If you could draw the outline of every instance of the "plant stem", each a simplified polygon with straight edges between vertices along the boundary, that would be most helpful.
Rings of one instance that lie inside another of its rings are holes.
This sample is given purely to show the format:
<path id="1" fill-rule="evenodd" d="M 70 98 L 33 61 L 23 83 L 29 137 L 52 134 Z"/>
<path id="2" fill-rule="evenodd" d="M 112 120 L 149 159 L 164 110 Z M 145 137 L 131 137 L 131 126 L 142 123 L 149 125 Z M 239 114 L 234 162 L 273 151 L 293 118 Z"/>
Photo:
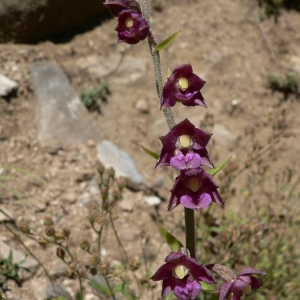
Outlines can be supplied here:
<path id="1" fill-rule="evenodd" d="M 143 16 L 148 23 L 150 27 L 150 34 L 151 38 L 148 38 L 148 41 L 152 58 L 153 63 L 156 86 L 159 98 L 160 100 L 162 96 L 163 84 L 159 51 L 156 51 L 155 48 L 158 43 L 152 32 L 151 28 L 150 19 L 150 13 L 148 0 L 142 0 L 142 12 Z M 195 234 L 195 224 L 194 211 L 190 209 L 185 208 L 185 216 L 186 238 L 186 246 L 190 252 L 191 256 L 195 258 L 196 254 L 195 247 L 196 249 L 195 242 L 196 241 Z M 170 130 L 176 125 L 172 111 L 170 107 L 163 110 L 165 118 Z"/>
<path id="2" fill-rule="evenodd" d="M 194 210 L 186 208 L 184 209 L 185 213 L 185 222 L 186 242 L 186 247 L 190 252 L 191 257 L 196 258 L 195 235 L 196 237 L 195 230 L 195 225 Z"/>
<path id="3" fill-rule="evenodd" d="M 114 224 L 113 218 L 111 212 L 109 215 L 111 225 L 113 230 L 118 243 L 120 248 L 120 251 L 125 268 L 127 269 L 126 263 L 127 264 L 129 260 L 126 252 L 120 239 L 117 231 Z"/>
<path id="4" fill-rule="evenodd" d="M 152 38 L 148 38 L 148 41 L 152 58 L 153 63 L 156 86 L 159 99 L 161 99 L 163 87 L 163 83 L 162 76 L 160 59 L 159 52 L 155 50 L 155 46 L 156 47 L 158 43 L 152 32 L 150 27 L 150 33 Z M 164 116 L 169 127 L 169 129 L 171 129 L 175 126 L 175 122 L 174 117 L 172 111 L 170 107 L 163 109 Z M 150 26 L 150 17 L 148 0 L 142 0 L 142 12 L 143 16 Z"/>
<path id="5" fill-rule="evenodd" d="M 25 244 L 17 233 L 8 226 L 5 222 L 1 222 L 0 224 L 4 225 L 9 232 L 13 235 L 24 248 L 38 263 L 41 266 L 49 280 L 51 284 L 54 291 L 56 290 L 54 284 L 54 283 L 49 273 L 43 264 L 37 257 Z"/>
<path id="6" fill-rule="evenodd" d="M 114 293 L 110 284 L 109 281 L 106 276 L 103 276 L 107 285 L 108 288 L 110 292 L 111 296 L 114 300 L 116 300 Z"/>

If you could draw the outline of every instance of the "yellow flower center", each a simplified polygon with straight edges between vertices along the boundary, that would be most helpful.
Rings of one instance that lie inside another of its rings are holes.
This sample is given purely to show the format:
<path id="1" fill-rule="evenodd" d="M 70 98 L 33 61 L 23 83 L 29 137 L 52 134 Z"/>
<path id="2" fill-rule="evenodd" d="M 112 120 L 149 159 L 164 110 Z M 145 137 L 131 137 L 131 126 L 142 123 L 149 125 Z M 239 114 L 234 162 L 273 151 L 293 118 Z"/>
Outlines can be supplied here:
<path id="1" fill-rule="evenodd" d="M 193 192 L 197 192 L 199 189 L 201 185 L 200 184 L 199 180 L 195 177 L 190 179 L 189 179 L 188 183 L 189 189 Z"/>
<path id="2" fill-rule="evenodd" d="M 188 80 L 186 79 L 188 78 L 181 77 L 180 79 L 179 77 L 178 84 L 182 91 L 184 91 L 188 88 L 189 84 Z"/>
<path id="3" fill-rule="evenodd" d="M 184 148 L 188 148 L 191 144 L 191 138 L 187 135 L 181 135 L 179 138 L 180 145 Z"/>
<path id="4" fill-rule="evenodd" d="M 187 270 L 184 266 L 180 265 L 179 265 L 175 267 L 174 272 L 176 276 L 178 279 L 182 279 L 186 276 L 187 272 Z"/>
<path id="5" fill-rule="evenodd" d="M 131 28 L 134 24 L 134 20 L 131 18 L 127 18 L 125 21 L 125 25 L 127 28 Z"/>

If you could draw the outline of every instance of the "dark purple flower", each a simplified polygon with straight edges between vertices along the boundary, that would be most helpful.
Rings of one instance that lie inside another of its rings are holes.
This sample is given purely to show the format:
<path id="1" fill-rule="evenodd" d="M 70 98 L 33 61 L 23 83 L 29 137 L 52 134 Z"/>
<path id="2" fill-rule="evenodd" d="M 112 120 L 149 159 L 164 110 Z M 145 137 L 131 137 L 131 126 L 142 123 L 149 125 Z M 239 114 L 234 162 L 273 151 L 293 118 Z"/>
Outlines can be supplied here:
<path id="1" fill-rule="evenodd" d="M 134 0 L 107 0 L 102 4 L 107 7 L 110 12 L 113 16 L 118 17 L 119 13 L 124 10 L 131 9 L 141 13 L 141 11 L 140 6 L 138 2 Z"/>
<path id="2" fill-rule="evenodd" d="M 169 201 L 168 210 L 171 210 L 180 204 L 187 208 L 194 209 L 199 209 L 207 207 L 212 201 L 221 205 L 225 205 L 217 189 L 218 187 L 214 182 L 212 176 L 206 173 L 200 168 L 182 172 L 182 174 L 175 179 L 175 183 L 171 191 L 171 196 Z"/>
<path id="3" fill-rule="evenodd" d="M 149 33 L 149 26 L 146 20 L 142 16 L 141 14 L 133 10 L 127 9 L 129 10 L 124 10 L 119 13 L 118 18 L 118 26 L 114 29 L 118 32 L 119 42 L 125 42 L 129 44 L 136 44 L 140 41 L 145 39 Z"/>
<path id="4" fill-rule="evenodd" d="M 176 297 L 181 300 L 196 299 L 200 293 L 202 288 L 199 281 L 203 281 L 207 283 L 215 284 L 216 283 L 213 277 L 207 269 L 202 265 L 198 263 L 195 259 L 188 256 L 180 252 L 171 252 L 165 259 L 165 264 L 161 266 L 151 278 L 152 280 L 157 281 L 163 280 L 162 291 L 162 297 L 166 297 L 172 290 Z"/>
<path id="5" fill-rule="evenodd" d="M 195 74 L 193 72 L 192 66 L 189 64 L 184 64 L 174 69 L 172 75 L 168 78 L 166 83 L 163 89 L 161 103 L 161 109 L 174 106 L 176 102 L 180 102 L 186 106 L 198 106 L 207 107 L 204 99 L 200 91 L 206 82 Z"/>
<path id="6" fill-rule="evenodd" d="M 253 290 L 259 289 L 262 285 L 261 281 L 256 277 L 251 275 L 256 274 L 266 275 L 266 273 L 258 270 L 254 268 L 248 267 L 243 268 L 238 275 L 232 270 L 222 265 L 216 264 L 214 265 L 208 265 L 207 267 L 216 273 L 221 276 L 221 278 L 226 282 L 221 286 L 220 291 L 219 300 L 229 299 L 234 300 L 240 300 L 244 294 L 249 294 Z"/>
<path id="7" fill-rule="evenodd" d="M 186 168 L 195 168 L 201 165 L 205 165 L 210 167 L 214 167 L 210 159 L 207 151 L 205 147 L 211 138 L 212 134 L 208 134 L 201 130 L 197 128 L 187 119 L 186 119 L 174 126 L 173 128 L 167 135 L 160 137 L 163 146 L 161 152 L 160 156 L 155 168 L 157 168 L 170 165 L 176 169 L 183 170 L 184 163 L 186 164 Z M 201 157 L 195 156 L 195 154 L 199 155 Z"/>

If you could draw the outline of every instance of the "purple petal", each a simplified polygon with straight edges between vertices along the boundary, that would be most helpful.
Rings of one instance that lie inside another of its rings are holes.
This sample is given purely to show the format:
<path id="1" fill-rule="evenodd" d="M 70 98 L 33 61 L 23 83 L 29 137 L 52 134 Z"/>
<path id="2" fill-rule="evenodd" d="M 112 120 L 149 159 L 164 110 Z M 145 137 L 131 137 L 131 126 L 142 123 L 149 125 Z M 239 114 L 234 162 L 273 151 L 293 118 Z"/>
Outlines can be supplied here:
<path id="1" fill-rule="evenodd" d="M 251 289 L 254 290 L 259 289 L 262 285 L 261 281 L 257 278 L 253 276 L 250 276 L 251 280 Z"/>
<path id="2" fill-rule="evenodd" d="M 245 275 L 260 274 L 264 275 L 267 273 L 262 271 L 261 271 L 257 269 L 250 267 L 246 267 L 244 268 L 240 271 L 239 275 Z"/>
<path id="3" fill-rule="evenodd" d="M 251 282 L 251 281 L 249 276 L 239 276 L 235 281 L 233 284 L 232 289 L 235 291 L 242 291 L 244 292 L 248 285 L 249 286 Z"/>
<path id="4" fill-rule="evenodd" d="M 224 300 L 227 296 L 229 294 L 232 284 L 232 282 L 229 282 L 225 283 L 221 286 L 220 291 L 219 300 Z"/>
<path id="5" fill-rule="evenodd" d="M 154 281 L 165 280 L 163 279 L 169 278 L 173 276 L 172 273 L 173 266 L 172 265 L 164 264 L 157 270 L 151 278 Z"/>
<path id="6" fill-rule="evenodd" d="M 200 293 L 202 288 L 199 282 L 198 282 L 194 280 L 187 280 L 187 282 L 186 283 L 183 279 L 182 281 L 178 282 L 177 283 L 174 290 L 174 294 L 178 299 L 183 300 L 196 299 Z"/>
<path id="7" fill-rule="evenodd" d="M 173 157 L 172 157 L 170 161 L 170 166 L 178 170 L 182 170 L 194 168 L 198 168 L 201 164 L 202 160 L 199 154 L 193 153 L 189 153 L 185 155 L 182 154 L 182 152 L 178 152 L 180 153 Z"/>

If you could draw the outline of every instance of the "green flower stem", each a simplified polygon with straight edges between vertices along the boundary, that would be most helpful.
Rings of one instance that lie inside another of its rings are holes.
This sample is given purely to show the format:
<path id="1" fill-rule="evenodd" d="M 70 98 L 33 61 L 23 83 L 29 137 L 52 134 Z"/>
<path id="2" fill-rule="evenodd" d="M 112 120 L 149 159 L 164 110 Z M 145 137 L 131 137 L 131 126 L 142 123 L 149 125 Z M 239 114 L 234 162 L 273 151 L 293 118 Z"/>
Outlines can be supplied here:
<path id="1" fill-rule="evenodd" d="M 196 258 L 196 245 L 195 247 L 196 241 L 195 225 L 194 210 L 186 208 L 184 209 L 185 213 L 185 221 L 186 241 L 186 247 L 190 252 L 191 257 Z"/>
<path id="2" fill-rule="evenodd" d="M 158 43 L 152 32 L 151 28 L 150 17 L 150 13 L 148 0 L 142 0 L 141 7 L 143 16 L 148 23 L 150 27 L 150 32 L 151 38 L 148 38 L 149 45 L 153 63 L 154 69 L 154 73 L 157 91 L 160 100 L 161 99 L 163 87 L 163 84 L 159 51 L 156 51 L 155 48 Z M 185 216 L 186 238 L 186 246 L 189 250 L 192 257 L 196 258 L 195 243 L 196 240 L 195 235 L 195 224 L 194 211 L 190 209 L 185 209 Z M 170 107 L 163 110 L 165 118 L 170 130 L 176 125 L 173 114 Z"/>

